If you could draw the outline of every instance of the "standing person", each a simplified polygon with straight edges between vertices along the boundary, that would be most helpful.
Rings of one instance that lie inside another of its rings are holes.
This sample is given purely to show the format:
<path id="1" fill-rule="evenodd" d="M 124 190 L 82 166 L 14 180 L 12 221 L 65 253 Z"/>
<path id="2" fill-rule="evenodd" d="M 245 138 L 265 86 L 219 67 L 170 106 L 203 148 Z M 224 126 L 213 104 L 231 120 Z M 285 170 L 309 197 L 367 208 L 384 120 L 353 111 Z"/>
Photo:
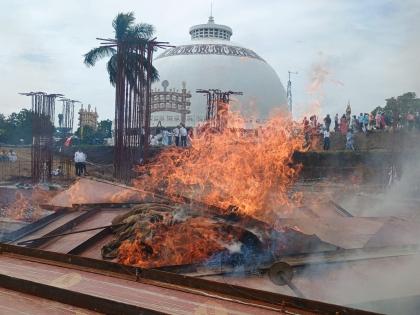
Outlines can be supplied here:
<path id="1" fill-rule="evenodd" d="M 353 136 L 352 129 L 349 129 L 346 135 L 346 149 L 351 149 L 349 150 L 355 151 L 354 145 L 354 141 Z"/>
<path id="2" fill-rule="evenodd" d="M 8 157 L 8 156 L 5 150 L 2 150 L 2 152 L 0 156 L 0 161 L 4 161 L 5 162 L 9 160 Z"/>
<path id="3" fill-rule="evenodd" d="M 8 154 L 8 160 L 11 162 L 15 162 L 17 161 L 17 157 L 16 152 L 11 149 L 10 150 Z"/>
<path id="4" fill-rule="evenodd" d="M 167 146 L 169 142 L 168 139 L 168 135 L 169 133 L 166 129 L 162 131 L 162 145 Z"/>
<path id="5" fill-rule="evenodd" d="M 373 129 L 375 125 L 375 118 L 373 114 L 371 113 L 369 113 L 369 122 L 370 130 L 374 130 Z"/>
<path id="6" fill-rule="evenodd" d="M 361 132 L 363 131 L 363 123 L 364 117 L 363 113 L 360 113 L 358 117 L 358 127 L 359 127 L 358 131 Z"/>
<path id="7" fill-rule="evenodd" d="M 328 113 L 324 119 L 324 122 L 325 126 L 328 131 L 330 130 L 331 120 L 330 116 Z"/>
<path id="8" fill-rule="evenodd" d="M 377 129 L 381 129 L 381 115 L 379 111 L 378 110 L 375 116 L 376 128 Z"/>
<path id="9" fill-rule="evenodd" d="M 334 119 L 334 131 L 337 132 L 338 132 L 339 128 L 339 117 L 337 112 Z"/>
<path id="10" fill-rule="evenodd" d="M 75 168 L 75 172 L 76 176 L 80 176 L 81 174 L 81 167 L 82 153 L 80 149 L 77 149 L 77 150 L 74 155 Z"/>
<path id="11" fill-rule="evenodd" d="M 346 110 L 346 114 L 345 116 L 349 124 L 350 121 L 351 115 L 351 109 L 350 102 L 348 102 Z"/>
<path id="12" fill-rule="evenodd" d="M 385 113 L 382 113 L 380 117 L 380 121 L 381 129 L 385 129 L 386 125 L 387 125 L 385 119 Z"/>
<path id="13" fill-rule="evenodd" d="M 340 121 L 340 130 L 342 135 L 346 135 L 346 134 L 348 130 L 348 122 L 345 114 L 343 114 Z"/>
<path id="14" fill-rule="evenodd" d="M 192 128 L 190 128 L 186 131 L 188 131 L 187 142 L 187 146 L 192 146 L 192 140 L 194 137 L 194 129 Z"/>
<path id="15" fill-rule="evenodd" d="M 407 121 L 409 131 L 410 130 L 412 130 L 414 126 L 415 122 L 415 117 L 410 111 L 407 115 L 406 119 Z"/>
<path id="16" fill-rule="evenodd" d="M 187 137 L 188 133 L 187 130 L 183 124 L 181 124 L 180 133 L 181 141 L 181 145 L 182 147 L 186 147 L 187 145 Z"/>
<path id="17" fill-rule="evenodd" d="M 329 129 L 325 128 L 323 132 L 323 149 L 325 150 L 329 150 L 330 148 L 330 134 Z"/>
<path id="18" fill-rule="evenodd" d="M 168 132 L 168 146 L 171 146 L 173 143 L 173 138 L 172 140 L 173 136 L 173 133 L 169 131 Z"/>
<path id="19" fill-rule="evenodd" d="M 358 131 L 360 126 L 358 118 L 355 116 L 357 115 L 353 115 L 351 122 L 349 126 L 349 128 L 354 129 L 352 130 Z"/>
<path id="20" fill-rule="evenodd" d="M 179 124 L 177 127 L 173 129 L 173 133 L 175 140 L 175 145 L 178 146 L 179 146 L 179 141 L 180 131 Z"/>
<path id="21" fill-rule="evenodd" d="M 366 133 L 368 131 L 369 121 L 369 115 L 366 113 L 365 112 L 363 119 L 363 131 Z"/>

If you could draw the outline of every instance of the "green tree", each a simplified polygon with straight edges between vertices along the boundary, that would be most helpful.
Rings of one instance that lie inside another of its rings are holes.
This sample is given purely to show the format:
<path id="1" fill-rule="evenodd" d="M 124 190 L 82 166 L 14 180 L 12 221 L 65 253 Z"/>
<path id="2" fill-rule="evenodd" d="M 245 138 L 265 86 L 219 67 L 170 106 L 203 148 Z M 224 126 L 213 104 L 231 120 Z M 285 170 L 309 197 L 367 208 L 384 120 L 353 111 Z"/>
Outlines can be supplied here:
<path id="1" fill-rule="evenodd" d="M 13 113 L 5 120 L 3 137 L 6 143 L 11 144 L 17 144 L 21 143 L 20 140 L 21 138 L 25 144 L 30 144 L 32 141 L 32 114 L 28 109 L 24 109 L 17 113 Z"/>
<path id="2" fill-rule="evenodd" d="M 397 115 L 402 115 L 404 118 L 409 112 L 413 113 L 416 112 L 420 112 L 420 99 L 416 97 L 416 93 L 412 92 L 408 92 L 397 97 L 393 97 L 386 99 L 386 105 L 383 107 L 378 107 L 371 113 L 376 114 L 377 111 L 383 111 L 387 116 L 393 117 Z"/>
<path id="3" fill-rule="evenodd" d="M 112 136 L 112 121 L 108 119 L 107 120 L 103 120 L 99 122 L 97 132 L 97 137 L 103 140 L 105 138 L 111 138 Z"/>
<path id="4" fill-rule="evenodd" d="M 92 128 L 88 126 L 84 126 L 83 128 L 78 128 L 75 134 L 80 140 L 80 143 L 83 144 L 95 144 L 96 136 L 96 131 Z"/>
<path id="5" fill-rule="evenodd" d="M 8 127 L 5 116 L 2 114 L 0 114 L 0 143 L 4 143 L 6 140 L 5 135 L 7 127 Z"/>
<path id="6" fill-rule="evenodd" d="M 119 13 L 113 21 L 112 25 L 117 43 L 134 44 L 139 44 L 148 42 L 152 37 L 154 33 L 154 29 L 152 25 L 144 23 L 136 24 L 133 11 L 128 13 Z M 98 60 L 106 57 L 110 57 L 107 63 L 107 69 L 110 82 L 114 87 L 116 83 L 117 67 L 117 61 L 118 53 L 117 49 L 105 45 L 94 48 L 84 55 L 84 63 L 88 66 L 94 66 Z M 135 84 L 132 74 L 142 67 L 147 65 L 147 61 L 144 56 L 132 52 L 128 52 L 124 57 L 125 62 L 123 71 L 130 83 Z M 157 69 L 153 67 L 152 70 L 152 80 L 156 82 L 159 78 Z"/>

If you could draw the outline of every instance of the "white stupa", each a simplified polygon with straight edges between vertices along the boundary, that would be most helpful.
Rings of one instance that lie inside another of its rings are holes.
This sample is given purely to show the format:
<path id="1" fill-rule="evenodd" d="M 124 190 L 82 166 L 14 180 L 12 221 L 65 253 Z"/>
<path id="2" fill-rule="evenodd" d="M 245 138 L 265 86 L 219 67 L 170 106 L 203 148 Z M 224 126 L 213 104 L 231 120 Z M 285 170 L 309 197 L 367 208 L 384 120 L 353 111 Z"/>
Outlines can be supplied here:
<path id="1" fill-rule="evenodd" d="M 286 92 L 278 76 L 271 66 L 255 52 L 229 40 L 233 33 L 231 27 L 214 23 L 214 19 L 211 15 L 207 23 L 193 26 L 190 29 L 191 40 L 187 43 L 166 50 L 155 58 L 154 65 L 159 71 L 160 81 L 153 84 L 152 89 L 156 91 L 180 92 L 171 98 L 181 97 L 182 91 L 187 92 L 189 103 L 189 113 L 185 115 L 186 126 L 194 126 L 205 118 L 206 108 L 206 96 L 196 93 L 196 89 L 219 89 L 223 91 L 234 91 L 243 92 L 243 96 L 232 96 L 233 107 L 240 108 L 242 113 L 246 115 L 252 114 L 254 120 L 265 120 L 273 109 L 287 110 Z M 155 109 L 152 115 L 152 126 L 156 126 L 160 121 L 163 126 L 175 126 L 181 122 L 181 114 L 174 110 L 168 111 L 168 107 L 175 108 L 176 104 L 169 107 L 160 102 L 168 102 L 162 95 L 162 100 L 155 101 Z"/>

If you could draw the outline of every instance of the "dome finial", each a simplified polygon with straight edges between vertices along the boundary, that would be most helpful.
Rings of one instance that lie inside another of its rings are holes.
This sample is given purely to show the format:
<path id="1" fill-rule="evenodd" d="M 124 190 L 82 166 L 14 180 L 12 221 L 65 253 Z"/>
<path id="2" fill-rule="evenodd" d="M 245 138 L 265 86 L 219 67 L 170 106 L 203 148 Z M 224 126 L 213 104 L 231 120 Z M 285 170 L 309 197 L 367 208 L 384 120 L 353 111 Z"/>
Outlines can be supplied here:
<path id="1" fill-rule="evenodd" d="M 209 18 L 208 23 L 214 23 L 214 18 L 212 13 L 213 9 L 213 1 L 211 1 L 210 11 L 210 15 Z"/>

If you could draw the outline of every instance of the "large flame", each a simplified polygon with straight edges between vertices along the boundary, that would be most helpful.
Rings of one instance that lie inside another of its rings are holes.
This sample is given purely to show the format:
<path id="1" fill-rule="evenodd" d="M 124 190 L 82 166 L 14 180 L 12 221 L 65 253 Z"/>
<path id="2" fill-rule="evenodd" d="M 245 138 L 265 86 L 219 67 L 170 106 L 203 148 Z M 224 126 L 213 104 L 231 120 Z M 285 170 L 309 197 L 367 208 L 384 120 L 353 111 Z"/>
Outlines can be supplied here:
<path id="1" fill-rule="evenodd" d="M 216 131 L 205 124 L 192 141 L 192 146 L 188 149 L 172 148 L 164 150 L 153 162 L 139 167 L 140 177 L 134 182 L 138 187 L 164 191 L 169 196 L 183 195 L 213 205 L 226 209 L 234 207 L 238 208 L 240 212 L 263 218 L 280 207 L 290 205 L 293 198 L 288 191 L 298 174 L 300 166 L 293 164 L 292 157 L 295 151 L 304 149 L 304 138 L 300 127 L 284 116 L 278 115 L 272 118 L 264 124 L 250 130 L 245 130 L 245 120 L 237 114 L 229 112 L 227 119 L 229 127 Z"/>
<path id="2" fill-rule="evenodd" d="M 145 268 L 150 268 L 171 265 L 176 265 L 196 263 L 202 262 L 223 249 L 220 243 L 222 238 L 228 238 L 229 235 L 224 234 L 217 230 L 216 226 L 204 218 L 191 218 L 186 221 L 171 225 L 162 223 L 157 223 L 153 226 L 151 235 L 145 235 L 150 229 L 143 231 L 138 230 L 134 241 L 126 240 L 119 247 L 118 259 L 120 263 L 139 266 Z"/>

